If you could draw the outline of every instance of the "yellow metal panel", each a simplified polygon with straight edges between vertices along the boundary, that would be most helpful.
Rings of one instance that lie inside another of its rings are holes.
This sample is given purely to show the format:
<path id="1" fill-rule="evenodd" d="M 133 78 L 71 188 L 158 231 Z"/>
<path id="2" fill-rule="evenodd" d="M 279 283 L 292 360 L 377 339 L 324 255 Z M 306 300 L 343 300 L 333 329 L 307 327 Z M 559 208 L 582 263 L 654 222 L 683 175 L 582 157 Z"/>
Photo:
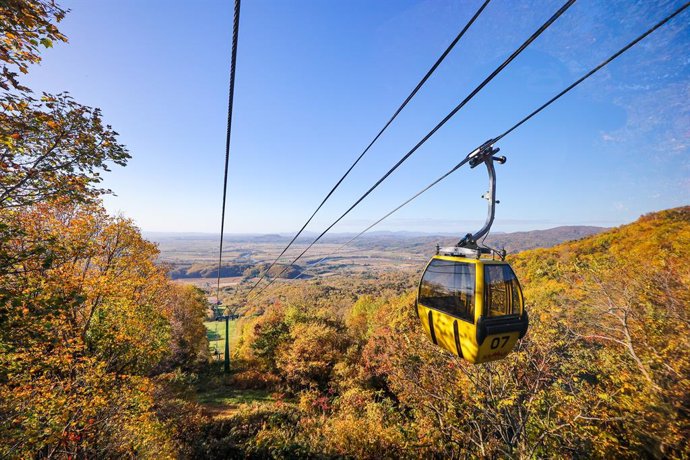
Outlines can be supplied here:
<path id="1" fill-rule="evenodd" d="M 455 318 L 442 312 L 433 311 L 434 329 L 438 345 L 444 348 L 452 353 L 457 355 L 454 334 L 454 322 Z"/>
<path id="2" fill-rule="evenodd" d="M 471 264 L 475 264 L 481 263 L 481 259 L 477 259 L 467 258 L 456 256 L 452 256 L 436 255 L 431 258 L 433 259 L 442 260 L 454 262 L 458 262 Z"/>
<path id="3" fill-rule="evenodd" d="M 476 361 L 478 353 L 478 347 L 476 341 L 476 326 L 466 321 L 458 320 L 458 334 L 462 349 L 464 359 L 472 363 Z"/>
<path id="4" fill-rule="evenodd" d="M 483 268 L 484 264 L 478 261 L 475 272 L 476 279 L 475 296 L 475 325 L 484 312 L 484 272 Z"/>
<path id="5" fill-rule="evenodd" d="M 428 320 L 428 314 L 430 309 L 426 307 L 419 303 L 417 306 L 418 313 L 422 324 L 422 328 L 426 334 L 430 341 L 432 339 L 430 330 L 430 326 Z"/>
<path id="6" fill-rule="evenodd" d="M 485 339 L 479 350 L 479 355 L 477 363 L 482 363 L 501 359 L 508 355 L 512 350 L 517 342 L 519 336 L 519 332 L 512 332 L 510 333 L 503 333 L 495 335 L 488 335 Z"/>

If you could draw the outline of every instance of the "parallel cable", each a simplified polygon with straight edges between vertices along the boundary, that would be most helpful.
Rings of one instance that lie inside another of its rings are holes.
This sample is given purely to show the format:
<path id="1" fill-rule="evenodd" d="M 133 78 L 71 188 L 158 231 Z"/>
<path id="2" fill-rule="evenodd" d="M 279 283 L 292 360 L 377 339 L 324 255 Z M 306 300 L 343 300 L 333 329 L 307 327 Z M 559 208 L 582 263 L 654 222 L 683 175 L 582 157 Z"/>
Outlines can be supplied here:
<path id="1" fill-rule="evenodd" d="M 262 289 L 259 294 L 269 286 L 300 258 L 317 242 L 360 203 L 404 162 L 413 154 L 480 91 L 497 75 L 553 23 L 574 4 L 576 0 L 569 0 L 555 13 L 504 61 L 449 113 L 390 169 L 346 211 L 332 223 L 315 239 L 311 242 L 305 250 L 301 253 Z M 249 294 L 255 289 L 256 285 L 247 293 Z"/>
<path id="2" fill-rule="evenodd" d="M 686 2 L 671 14 L 656 24 L 651 28 L 626 45 L 617 52 L 584 75 L 579 79 L 551 99 L 535 110 L 502 134 L 495 138 L 493 142 L 497 142 L 512 132 L 558 99 L 615 59 L 627 51 L 649 35 L 665 24 L 690 6 L 690 2 Z"/>
<path id="3" fill-rule="evenodd" d="M 687 2 L 671 14 L 659 22 L 615 53 L 585 74 L 566 88 L 529 114 L 500 135 L 488 141 L 482 145 L 494 144 L 512 132 L 542 111 L 557 100 L 583 82 L 624 53 L 655 31 L 661 27 L 690 6 L 690 2 Z M 333 256 L 367 232 L 446 178 L 466 164 L 474 153 L 482 147 L 474 150 L 455 166 L 440 177 L 413 195 L 405 201 L 366 228 L 336 249 L 333 253 L 310 265 L 312 267 L 320 263 L 327 258 Z"/>
<path id="4" fill-rule="evenodd" d="M 251 292 L 263 280 L 270 270 L 293 244 L 305 229 L 326 202 L 363 157 L 377 141 L 426 82 L 469 29 L 486 7 L 491 0 L 485 0 L 466 25 L 462 29 L 420 81 L 378 133 L 362 152 L 328 193 L 312 214 L 288 244 L 262 275 L 249 292 Z"/>
<path id="5" fill-rule="evenodd" d="M 223 243 L 225 219 L 227 188 L 231 135 L 235 79 L 238 35 L 239 31 L 240 7 L 241 0 L 235 0 L 234 7 L 232 45 L 228 104 L 228 110 L 226 134 L 225 157 L 221 222 L 220 239 L 218 265 L 217 290 L 216 303 L 220 302 L 220 286 L 222 259 Z"/>

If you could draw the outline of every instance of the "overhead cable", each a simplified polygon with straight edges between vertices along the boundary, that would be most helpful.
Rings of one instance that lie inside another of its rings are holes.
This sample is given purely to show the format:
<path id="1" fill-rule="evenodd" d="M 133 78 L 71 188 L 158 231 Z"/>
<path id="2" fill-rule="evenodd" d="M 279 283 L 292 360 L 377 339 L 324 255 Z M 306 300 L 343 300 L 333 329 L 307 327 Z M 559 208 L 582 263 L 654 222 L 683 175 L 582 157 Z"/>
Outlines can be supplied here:
<path id="1" fill-rule="evenodd" d="M 300 258 L 329 231 L 357 206 L 430 138 L 443 126 L 496 76 L 549 27 L 554 22 L 574 4 L 576 0 L 569 0 L 557 11 L 506 59 L 487 77 L 452 110 L 430 131 L 410 150 L 352 205 L 320 234 L 289 264 L 260 291 L 259 294 L 269 286 Z M 256 285 L 247 293 L 250 294 L 256 286 Z"/>
<path id="2" fill-rule="evenodd" d="M 311 265 L 312 267 L 340 252 L 344 248 L 399 210 L 430 189 L 459 169 L 467 163 L 471 158 L 473 154 L 487 145 L 492 145 L 499 141 L 532 118 L 567 93 L 583 82 L 665 24 L 690 6 L 689 1 L 662 20 L 595 67 L 545 103 L 498 136 L 488 141 L 473 151 L 454 167 L 437 179 L 419 191 L 395 208 L 373 223 L 339 247 L 332 253 L 324 257 Z"/>
<path id="3" fill-rule="evenodd" d="M 241 0 L 235 0 L 234 4 L 233 25 L 229 88 L 227 124 L 226 133 L 225 157 L 222 208 L 219 251 L 216 302 L 220 303 L 220 286 L 222 258 L 225 218 L 228 174 L 233 108 L 237 50 L 240 14 L 240 6 Z"/>
<path id="4" fill-rule="evenodd" d="M 311 215 L 292 239 L 271 264 L 268 269 L 264 272 L 249 292 L 250 292 L 263 280 L 270 270 L 293 244 L 296 240 L 303 232 L 322 207 L 358 163 L 377 141 L 426 82 L 435 71 L 480 15 L 491 0 L 485 0 L 480 7 L 471 18 L 419 82 L 416 86 L 372 140 L 327 194 Z"/>

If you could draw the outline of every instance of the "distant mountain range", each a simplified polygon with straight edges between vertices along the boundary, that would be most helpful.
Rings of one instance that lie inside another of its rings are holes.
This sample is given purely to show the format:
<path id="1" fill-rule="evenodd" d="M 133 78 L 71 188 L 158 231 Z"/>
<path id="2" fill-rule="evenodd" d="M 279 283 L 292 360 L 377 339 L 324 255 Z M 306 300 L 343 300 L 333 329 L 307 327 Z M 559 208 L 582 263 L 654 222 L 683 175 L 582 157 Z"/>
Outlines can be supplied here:
<path id="1" fill-rule="evenodd" d="M 485 244 L 496 249 L 504 249 L 509 253 L 514 253 L 536 248 L 550 247 L 566 241 L 581 239 L 608 230 L 608 228 L 591 226 L 563 226 L 550 229 L 507 233 L 492 233 L 485 239 Z M 434 234 L 424 234 L 420 235 L 416 234 L 392 232 L 381 232 L 364 235 L 351 245 L 358 247 L 369 249 L 387 250 L 391 251 L 397 249 L 421 253 L 429 254 L 437 244 L 443 246 L 451 246 L 456 244 L 463 235 Z M 348 241 L 352 236 L 331 235 L 329 242 L 336 243 Z"/>
<path id="2" fill-rule="evenodd" d="M 487 244 L 514 252 L 540 247 L 549 247 L 567 240 L 578 239 L 605 231 L 607 227 L 585 226 L 560 226 L 551 229 L 514 232 L 492 232 L 486 240 Z M 354 244 L 361 247 L 376 246 L 390 244 L 398 246 L 402 243 L 407 248 L 430 244 L 432 242 L 444 245 L 452 245 L 463 236 L 453 233 L 434 233 L 399 231 L 374 231 L 361 236 Z M 218 234 L 206 233 L 144 232 L 146 238 L 156 242 L 187 241 L 214 241 L 218 239 Z M 282 243 L 286 244 L 291 240 L 293 235 L 273 234 L 225 234 L 225 242 L 242 243 L 260 242 L 265 243 Z M 321 241 L 337 244 L 347 242 L 357 233 L 334 233 L 324 236 Z M 308 244 L 317 234 L 306 231 L 295 243 Z"/>
<path id="3" fill-rule="evenodd" d="M 501 234 L 497 233 L 489 235 L 487 239 L 488 244 L 498 248 L 504 248 L 510 253 L 518 252 L 541 247 L 550 247 L 565 241 L 577 240 L 609 230 L 610 228 L 590 226 L 562 226 L 544 230 L 537 230 L 520 232 L 506 233 Z"/>
<path id="4" fill-rule="evenodd" d="M 218 274 L 217 263 L 211 262 L 216 256 L 218 234 L 147 233 L 146 237 L 158 243 L 164 260 L 172 263 L 170 275 L 173 279 L 186 278 L 215 278 Z M 463 235 L 435 234 L 424 234 L 408 232 L 384 232 L 365 234 L 350 245 L 357 251 L 355 255 L 345 253 L 340 255 L 340 259 L 374 256 L 379 259 L 389 261 L 412 257 L 424 259 L 434 253 L 436 245 L 449 246 L 455 245 Z M 263 235 L 228 235 L 225 241 L 233 246 L 236 254 L 239 249 L 241 255 L 235 259 L 225 260 L 221 269 L 221 277 L 254 277 L 266 270 L 270 262 L 291 238 L 276 234 Z M 581 239 L 609 230 L 603 227 L 583 226 L 563 226 L 550 229 L 507 233 L 492 233 L 486 239 L 485 244 L 495 249 L 505 249 L 509 254 L 536 248 L 548 248 L 564 242 Z M 353 234 L 332 234 L 321 240 L 333 250 L 352 238 Z M 321 260 L 324 254 L 318 255 L 310 253 L 303 258 L 301 263 L 311 264 L 315 261 Z M 299 273 L 299 267 L 295 266 L 279 276 L 290 279 Z M 311 243 L 312 235 L 297 239 L 296 247 L 303 248 L 305 244 Z M 282 266 L 273 268 L 282 272 Z M 280 273 L 271 273 L 276 277 Z"/>

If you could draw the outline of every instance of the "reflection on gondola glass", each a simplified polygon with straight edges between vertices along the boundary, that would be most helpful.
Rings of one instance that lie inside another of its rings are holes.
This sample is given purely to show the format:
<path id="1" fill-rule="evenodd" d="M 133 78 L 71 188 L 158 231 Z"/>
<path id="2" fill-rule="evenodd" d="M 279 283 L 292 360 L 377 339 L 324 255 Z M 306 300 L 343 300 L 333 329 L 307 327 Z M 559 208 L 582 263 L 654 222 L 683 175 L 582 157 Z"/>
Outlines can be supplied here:
<path id="1" fill-rule="evenodd" d="M 485 305 L 487 316 L 494 317 L 509 315 L 516 315 L 520 314 L 521 293 L 517 278 L 509 265 L 484 265 L 484 280 L 486 296 L 485 301 Z"/>
<path id="2" fill-rule="evenodd" d="M 475 269 L 474 265 L 462 263 L 456 263 L 440 260 L 432 260 L 420 287 L 420 302 L 429 307 L 449 314 L 470 322 L 474 322 L 474 291 Z"/>

